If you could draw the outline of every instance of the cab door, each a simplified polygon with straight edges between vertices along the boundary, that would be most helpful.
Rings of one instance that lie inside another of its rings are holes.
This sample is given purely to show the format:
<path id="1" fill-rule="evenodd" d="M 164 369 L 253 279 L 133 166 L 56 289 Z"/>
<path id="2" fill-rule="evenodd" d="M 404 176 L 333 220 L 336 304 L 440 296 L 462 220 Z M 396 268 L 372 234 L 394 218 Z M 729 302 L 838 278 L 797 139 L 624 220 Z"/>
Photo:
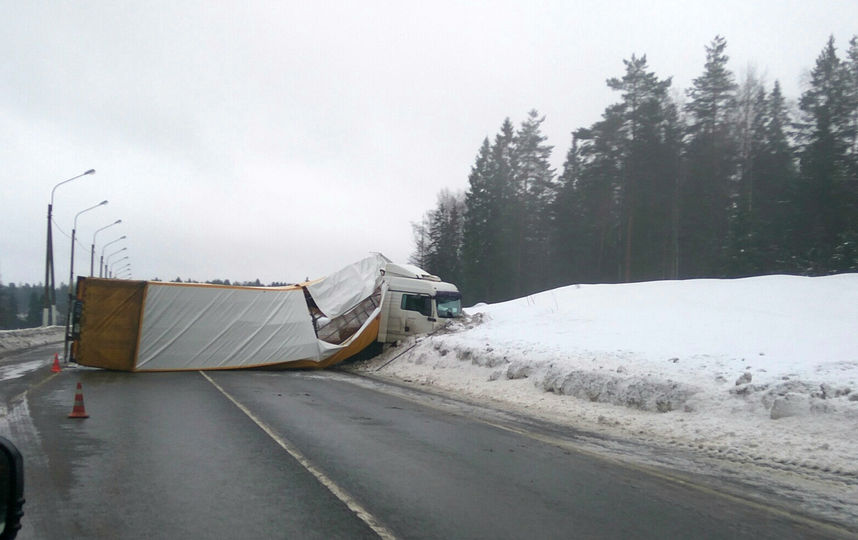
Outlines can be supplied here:
<path id="1" fill-rule="evenodd" d="M 421 294 L 403 293 L 400 307 L 404 315 L 404 326 L 402 330 L 404 335 L 410 335 L 429 332 L 434 328 L 433 305 L 432 297 L 426 294 Z"/>

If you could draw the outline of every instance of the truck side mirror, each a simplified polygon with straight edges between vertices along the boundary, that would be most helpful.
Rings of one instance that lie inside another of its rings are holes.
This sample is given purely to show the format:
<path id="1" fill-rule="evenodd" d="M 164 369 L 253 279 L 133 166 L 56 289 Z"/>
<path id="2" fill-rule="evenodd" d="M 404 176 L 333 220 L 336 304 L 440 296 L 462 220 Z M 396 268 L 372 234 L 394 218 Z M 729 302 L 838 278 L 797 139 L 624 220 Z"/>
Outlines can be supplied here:
<path id="1" fill-rule="evenodd" d="M 0 540 L 14 539 L 20 528 L 20 520 L 23 515 L 24 469 L 22 456 L 16 447 L 6 439 L 0 436 L 0 521 Z"/>

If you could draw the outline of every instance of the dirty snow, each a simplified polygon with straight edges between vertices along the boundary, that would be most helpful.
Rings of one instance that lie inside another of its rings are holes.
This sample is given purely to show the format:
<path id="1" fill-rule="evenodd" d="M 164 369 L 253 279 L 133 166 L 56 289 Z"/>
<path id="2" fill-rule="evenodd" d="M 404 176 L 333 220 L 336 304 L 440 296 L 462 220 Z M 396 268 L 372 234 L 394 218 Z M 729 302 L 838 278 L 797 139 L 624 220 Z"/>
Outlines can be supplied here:
<path id="1" fill-rule="evenodd" d="M 858 273 L 825 277 L 770 276 L 731 280 L 688 280 L 609 285 L 574 285 L 503 303 L 466 308 L 466 317 L 431 335 L 405 342 L 368 362 L 356 364 L 353 369 L 461 395 L 472 400 L 495 403 L 589 431 L 736 462 L 760 464 L 772 468 L 835 478 L 837 501 L 858 507 L 858 352 Z"/>
<path id="2" fill-rule="evenodd" d="M 63 342 L 63 336 L 64 328 L 59 326 L 44 327 L 15 330 L 0 330 L 0 357 L 14 352 L 32 347 L 53 343 Z"/>

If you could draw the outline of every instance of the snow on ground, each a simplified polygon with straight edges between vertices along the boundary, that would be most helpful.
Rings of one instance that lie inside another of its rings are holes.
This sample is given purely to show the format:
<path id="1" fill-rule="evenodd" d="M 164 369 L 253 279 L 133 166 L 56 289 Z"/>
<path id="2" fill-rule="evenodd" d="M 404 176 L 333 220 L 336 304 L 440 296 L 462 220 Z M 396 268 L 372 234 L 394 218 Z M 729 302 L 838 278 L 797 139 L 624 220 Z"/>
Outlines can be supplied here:
<path id="1" fill-rule="evenodd" d="M 367 362 L 356 364 L 353 369 L 452 392 L 474 400 L 495 403 L 589 431 L 731 461 L 753 463 L 844 480 L 841 502 L 858 506 L 858 352 L 858 273 L 825 277 L 768 276 L 731 280 L 664 281 L 614 285 L 574 285 L 503 303 L 466 308 L 468 316 L 431 335 L 404 343 Z"/>
<path id="2" fill-rule="evenodd" d="M 50 343 L 62 342 L 64 328 L 59 326 L 49 326 L 36 328 L 16 330 L 0 330 L 0 357 L 21 350 Z"/>

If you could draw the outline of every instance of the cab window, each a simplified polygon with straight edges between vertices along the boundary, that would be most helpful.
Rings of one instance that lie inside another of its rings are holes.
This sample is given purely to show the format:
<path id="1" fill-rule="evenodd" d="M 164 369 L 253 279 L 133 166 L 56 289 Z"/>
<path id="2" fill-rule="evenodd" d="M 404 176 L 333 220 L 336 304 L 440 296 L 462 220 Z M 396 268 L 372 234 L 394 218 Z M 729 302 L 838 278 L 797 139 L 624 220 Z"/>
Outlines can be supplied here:
<path id="1" fill-rule="evenodd" d="M 427 296 L 419 295 L 403 294 L 401 302 L 401 310 L 416 311 L 423 315 L 428 317 L 431 316 L 432 310 L 431 301 L 431 297 Z"/>

